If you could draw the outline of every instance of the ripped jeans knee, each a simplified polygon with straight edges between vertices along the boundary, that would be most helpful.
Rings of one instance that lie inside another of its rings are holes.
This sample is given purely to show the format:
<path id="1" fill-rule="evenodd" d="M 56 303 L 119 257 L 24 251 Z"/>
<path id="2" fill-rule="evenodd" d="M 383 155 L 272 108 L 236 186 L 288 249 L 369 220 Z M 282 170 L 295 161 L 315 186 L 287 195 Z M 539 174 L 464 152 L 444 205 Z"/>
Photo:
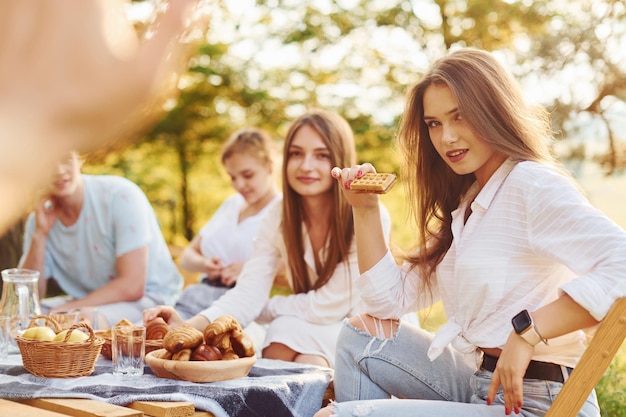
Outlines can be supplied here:
<path id="1" fill-rule="evenodd" d="M 347 320 L 351 325 L 356 328 L 366 332 L 375 337 L 380 339 L 391 338 L 393 337 L 399 325 L 399 319 L 380 319 L 365 313 L 360 313 Z"/>
<path id="2" fill-rule="evenodd" d="M 402 398 L 445 399 L 453 397 L 441 386 L 439 366 L 448 367 L 440 361 L 434 362 L 429 360 L 427 353 L 433 337 L 431 333 L 410 324 L 406 325 L 401 321 L 379 320 L 363 315 L 362 319 L 356 316 L 346 321 L 338 339 L 335 372 L 335 399 L 341 403 L 352 400 Z M 451 372 L 442 372 L 443 379 L 454 379 L 458 372 L 455 368 L 456 360 L 451 360 Z"/>
<path id="3" fill-rule="evenodd" d="M 335 372 L 335 396 L 338 402 L 364 398 L 389 398 L 390 394 L 381 389 L 375 381 L 376 370 L 390 361 L 389 348 L 393 346 L 399 333 L 396 322 L 388 320 L 378 320 L 370 316 L 364 315 L 362 319 L 357 316 L 344 322 L 344 326 L 341 330 L 337 344 Z"/>

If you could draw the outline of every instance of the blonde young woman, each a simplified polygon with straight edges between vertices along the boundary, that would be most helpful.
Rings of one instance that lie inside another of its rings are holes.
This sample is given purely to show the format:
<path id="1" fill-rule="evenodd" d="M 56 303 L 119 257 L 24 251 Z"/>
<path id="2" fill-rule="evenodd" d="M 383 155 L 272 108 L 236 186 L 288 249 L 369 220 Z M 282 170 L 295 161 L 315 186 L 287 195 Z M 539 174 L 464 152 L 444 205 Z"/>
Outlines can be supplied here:
<path id="1" fill-rule="evenodd" d="M 258 231 L 261 219 L 272 202 L 280 198 L 275 179 L 275 162 L 277 150 L 274 142 L 267 132 L 257 128 L 246 128 L 234 133 L 222 147 L 221 161 L 231 180 L 231 185 L 238 192 L 227 198 L 200 231 L 185 248 L 181 254 L 180 261 L 181 266 L 189 271 L 201 273 L 201 283 L 187 287 L 174 307 L 186 320 L 209 306 L 235 284 L 245 262 L 252 256 L 253 248 L 252 243 Z"/>
<path id="2" fill-rule="evenodd" d="M 328 366 L 334 366 L 336 340 L 343 320 L 362 308 L 359 292 L 352 282 L 358 275 L 352 211 L 338 184 L 329 174 L 334 165 L 347 166 L 354 164 L 356 159 L 353 134 L 347 121 L 334 112 L 314 108 L 297 119 L 290 126 L 284 143 L 282 176 L 283 188 L 283 201 L 272 205 L 264 217 L 255 241 L 253 257 L 244 265 L 236 286 L 205 310 L 185 322 L 203 330 L 211 321 L 224 314 L 231 314 L 244 326 L 254 320 L 268 324 L 266 337 L 262 349 L 262 356 L 266 358 Z M 293 291 L 291 295 L 270 297 L 270 292 L 276 272 L 283 263 L 285 267 L 287 279 Z M 158 316 L 163 317 L 171 325 L 183 324 L 180 315 L 171 307 L 150 308 L 144 312 L 144 323 Z M 384 237 L 389 236 L 390 222 L 387 213 L 383 208 L 380 221 Z"/>
<path id="3" fill-rule="evenodd" d="M 516 83 L 491 54 L 467 48 L 440 58 L 409 93 L 399 139 L 404 158 L 410 203 L 418 229 L 417 251 L 400 267 L 392 260 L 380 228 L 377 197 L 344 190 L 354 209 L 360 276 L 356 281 L 366 305 L 365 313 L 351 318 L 339 335 L 334 387 L 337 401 L 315 416 L 461 416 L 544 415 L 585 349 L 585 330 L 602 319 L 616 299 L 626 295 L 626 232 L 593 207 L 552 157 L 549 147 L 550 127 L 545 111 L 527 106 Z M 433 335 L 394 320 L 407 310 L 425 307 L 441 299 L 448 321 Z M 375 170 L 371 164 L 363 164 L 333 171 L 344 186 L 358 176 Z M 599 416 L 598 402 L 592 392 L 578 416 Z"/>

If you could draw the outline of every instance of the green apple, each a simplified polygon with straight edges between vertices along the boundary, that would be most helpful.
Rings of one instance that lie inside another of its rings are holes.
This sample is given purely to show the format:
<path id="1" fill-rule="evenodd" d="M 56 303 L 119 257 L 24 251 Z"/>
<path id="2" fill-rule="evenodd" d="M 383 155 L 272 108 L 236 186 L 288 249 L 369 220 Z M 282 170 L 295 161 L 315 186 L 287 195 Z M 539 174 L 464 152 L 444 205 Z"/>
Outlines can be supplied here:
<path id="1" fill-rule="evenodd" d="M 83 342 L 89 338 L 89 336 L 85 333 L 80 330 L 76 329 L 71 333 L 71 334 L 67 341 L 68 342 Z M 64 341 L 66 335 L 69 329 L 67 329 L 58 333 L 53 340 L 56 341 Z"/>
<path id="2" fill-rule="evenodd" d="M 25 338 L 45 341 L 53 341 L 56 335 L 53 329 L 47 326 L 36 326 L 38 327 L 33 327 L 26 329 L 22 335 Z"/>

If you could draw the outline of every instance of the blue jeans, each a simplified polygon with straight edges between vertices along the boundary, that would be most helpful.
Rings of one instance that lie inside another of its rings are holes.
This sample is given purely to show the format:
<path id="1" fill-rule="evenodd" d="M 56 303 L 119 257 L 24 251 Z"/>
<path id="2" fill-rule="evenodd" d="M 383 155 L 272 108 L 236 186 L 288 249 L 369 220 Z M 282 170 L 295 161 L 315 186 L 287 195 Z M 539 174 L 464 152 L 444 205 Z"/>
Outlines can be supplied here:
<path id="1" fill-rule="evenodd" d="M 492 373 L 484 370 L 476 370 L 464 362 L 462 354 L 449 346 L 435 361 L 428 360 L 427 351 L 433 336 L 426 331 L 402 322 L 392 339 L 379 339 L 353 326 L 346 321 L 340 333 L 338 341 L 334 382 L 336 400 L 334 416 L 343 417 L 405 417 L 431 417 L 462 416 L 466 417 L 505 416 L 503 393 L 501 389 L 492 405 L 486 405 L 486 399 Z M 544 416 L 563 385 L 559 382 L 526 379 L 524 383 L 524 402 L 521 414 L 526 417 Z M 589 396 L 578 417 L 600 417 L 595 391 Z"/>

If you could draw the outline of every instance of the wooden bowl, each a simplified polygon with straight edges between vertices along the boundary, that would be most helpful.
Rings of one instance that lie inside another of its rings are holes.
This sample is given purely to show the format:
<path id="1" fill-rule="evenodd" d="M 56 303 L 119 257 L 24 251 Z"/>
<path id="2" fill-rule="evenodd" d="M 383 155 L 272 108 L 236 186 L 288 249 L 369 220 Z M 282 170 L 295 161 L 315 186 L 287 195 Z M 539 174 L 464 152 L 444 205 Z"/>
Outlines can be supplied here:
<path id="1" fill-rule="evenodd" d="M 163 359 L 160 356 L 165 353 L 165 349 L 159 349 L 146 354 L 145 361 L 157 377 L 194 382 L 214 382 L 238 378 L 247 376 L 250 370 L 256 361 L 256 356 L 242 358 L 230 360 L 202 361 L 179 361 Z"/>

